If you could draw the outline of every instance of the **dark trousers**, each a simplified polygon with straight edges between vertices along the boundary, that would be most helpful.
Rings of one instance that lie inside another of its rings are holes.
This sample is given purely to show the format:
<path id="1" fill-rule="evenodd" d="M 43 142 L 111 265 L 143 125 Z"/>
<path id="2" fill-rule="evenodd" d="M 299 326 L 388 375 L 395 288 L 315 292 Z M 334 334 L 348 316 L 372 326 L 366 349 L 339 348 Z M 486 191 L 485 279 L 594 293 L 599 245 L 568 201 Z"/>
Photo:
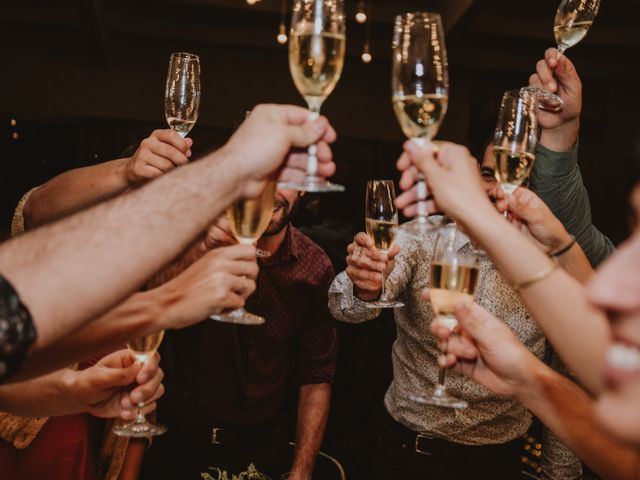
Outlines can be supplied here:
<path id="1" fill-rule="evenodd" d="M 522 446 L 519 440 L 505 444 L 486 446 L 468 446 L 444 441 L 418 437 L 416 433 L 396 422 L 386 411 L 372 464 L 371 479 L 376 480 L 469 480 L 473 479 L 512 480 L 521 478 L 522 463 L 520 459 Z"/>
<path id="2" fill-rule="evenodd" d="M 286 435 L 282 429 L 276 426 L 260 426 L 227 431 L 218 435 L 220 444 L 216 445 L 212 443 L 212 428 L 206 425 L 195 424 L 187 425 L 167 422 L 168 430 L 164 435 L 154 438 L 151 446 L 145 453 L 140 480 L 200 480 L 203 472 L 210 472 L 214 479 L 218 476 L 209 471 L 209 467 L 215 467 L 227 471 L 229 478 L 246 470 L 252 462 L 260 472 L 275 480 L 279 480 L 281 475 L 289 471 L 291 466 L 292 451 Z"/>

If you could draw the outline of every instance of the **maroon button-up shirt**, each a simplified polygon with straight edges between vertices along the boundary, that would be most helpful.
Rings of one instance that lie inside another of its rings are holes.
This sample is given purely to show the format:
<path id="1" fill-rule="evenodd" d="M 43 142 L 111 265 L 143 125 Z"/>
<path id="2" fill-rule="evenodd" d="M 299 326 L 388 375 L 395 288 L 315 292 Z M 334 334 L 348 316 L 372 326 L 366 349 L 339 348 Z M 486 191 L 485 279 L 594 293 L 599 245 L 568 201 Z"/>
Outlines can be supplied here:
<path id="1" fill-rule="evenodd" d="M 183 330 L 167 332 L 160 350 L 162 355 L 161 365 L 166 375 L 164 381 L 167 391 L 159 403 L 159 416 L 167 421 L 195 421 L 224 426 L 250 425 L 272 420 L 280 409 L 286 389 L 287 379 L 293 376 L 300 385 L 333 382 L 337 349 L 336 334 L 327 305 L 327 293 L 334 276 L 334 271 L 326 254 L 304 234 L 290 226 L 283 243 L 276 253 L 261 263 L 256 292 L 248 299 L 246 309 L 265 318 L 267 323 L 257 326 L 234 325 L 208 320 Z"/>

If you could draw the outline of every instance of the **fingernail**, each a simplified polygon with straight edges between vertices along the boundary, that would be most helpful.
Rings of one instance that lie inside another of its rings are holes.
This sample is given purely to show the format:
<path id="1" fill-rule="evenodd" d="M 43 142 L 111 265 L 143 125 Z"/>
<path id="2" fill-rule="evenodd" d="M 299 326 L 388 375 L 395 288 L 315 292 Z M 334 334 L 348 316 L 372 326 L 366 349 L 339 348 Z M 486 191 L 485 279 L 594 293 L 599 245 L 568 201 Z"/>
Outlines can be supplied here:
<path id="1" fill-rule="evenodd" d="M 548 84 L 548 88 L 553 91 L 554 90 L 556 89 L 556 85 L 555 82 L 549 82 Z"/>
<path id="2" fill-rule="evenodd" d="M 142 401 L 142 394 L 138 392 L 133 392 L 130 397 L 131 399 L 134 403 L 138 403 Z"/>
<path id="3" fill-rule="evenodd" d="M 147 373 L 141 373 L 139 376 L 139 383 L 145 383 L 149 380 L 148 375 Z"/>

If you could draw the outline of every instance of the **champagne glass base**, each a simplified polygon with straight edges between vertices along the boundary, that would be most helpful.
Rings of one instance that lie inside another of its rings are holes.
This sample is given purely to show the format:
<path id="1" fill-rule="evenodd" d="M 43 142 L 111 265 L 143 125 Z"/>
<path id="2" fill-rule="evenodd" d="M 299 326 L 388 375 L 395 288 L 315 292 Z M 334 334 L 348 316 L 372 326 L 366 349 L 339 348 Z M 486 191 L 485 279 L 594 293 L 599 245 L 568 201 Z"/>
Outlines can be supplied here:
<path id="1" fill-rule="evenodd" d="M 227 313 L 211 315 L 209 319 L 225 323 L 228 323 L 244 325 L 261 325 L 265 323 L 265 319 L 257 315 L 250 313 L 243 309 L 238 309 Z"/>
<path id="2" fill-rule="evenodd" d="M 423 396 L 409 395 L 410 400 L 423 405 L 428 405 L 446 408 L 459 409 L 463 409 L 468 407 L 468 403 L 465 401 L 451 396 L 444 392 L 438 394 L 436 390 L 432 395 L 424 397 Z"/>
<path id="3" fill-rule="evenodd" d="M 325 180 L 320 177 L 313 176 L 309 176 L 305 178 L 304 182 L 278 182 L 278 188 L 287 189 L 292 189 L 311 193 L 316 192 L 341 192 L 345 191 L 345 187 L 341 185 L 332 183 Z"/>
<path id="4" fill-rule="evenodd" d="M 368 308 L 372 309 L 391 308 L 396 308 L 405 307 L 404 303 L 398 301 L 382 300 L 377 300 L 379 301 L 366 302 L 365 305 Z"/>
<path id="5" fill-rule="evenodd" d="M 268 251 L 262 249 L 256 248 L 256 257 L 261 258 L 267 258 L 271 256 L 271 253 Z"/>
<path id="6" fill-rule="evenodd" d="M 112 430 L 115 435 L 123 437 L 138 438 L 145 438 L 164 434 L 167 430 L 166 426 L 158 424 L 153 424 L 148 422 L 138 423 L 134 421 L 114 426 L 113 430 Z"/>
<path id="7" fill-rule="evenodd" d="M 553 112 L 558 112 L 563 108 L 564 102 L 559 96 L 545 90 L 536 87 L 528 86 L 520 89 L 520 92 L 528 93 L 535 96 L 538 108 Z"/>

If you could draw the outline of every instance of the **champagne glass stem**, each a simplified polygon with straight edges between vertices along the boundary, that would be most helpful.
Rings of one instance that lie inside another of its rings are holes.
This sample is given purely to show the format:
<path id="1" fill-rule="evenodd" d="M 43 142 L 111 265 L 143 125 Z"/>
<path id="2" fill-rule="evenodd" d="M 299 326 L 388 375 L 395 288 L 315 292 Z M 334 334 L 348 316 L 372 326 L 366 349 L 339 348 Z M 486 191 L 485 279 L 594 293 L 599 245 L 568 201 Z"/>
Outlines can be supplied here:
<path id="1" fill-rule="evenodd" d="M 385 301 L 387 300 L 386 293 L 385 282 L 386 284 L 385 277 L 385 273 L 384 268 L 381 272 L 382 279 L 381 290 L 380 300 Z"/>
<path id="2" fill-rule="evenodd" d="M 136 425 L 137 424 L 144 424 L 146 421 L 146 416 L 142 413 L 142 409 L 145 406 L 144 402 L 139 402 L 137 405 L 137 412 L 135 420 Z"/>
<path id="3" fill-rule="evenodd" d="M 318 163 L 317 153 L 318 149 L 317 144 L 314 143 L 308 147 L 308 154 L 307 175 L 311 177 L 315 177 L 317 175 Z M 309 120 L 313 121 L 320 117 L 320 105 L 310 102 L 309 107 L 310 112 L 309 116 Z"/>

